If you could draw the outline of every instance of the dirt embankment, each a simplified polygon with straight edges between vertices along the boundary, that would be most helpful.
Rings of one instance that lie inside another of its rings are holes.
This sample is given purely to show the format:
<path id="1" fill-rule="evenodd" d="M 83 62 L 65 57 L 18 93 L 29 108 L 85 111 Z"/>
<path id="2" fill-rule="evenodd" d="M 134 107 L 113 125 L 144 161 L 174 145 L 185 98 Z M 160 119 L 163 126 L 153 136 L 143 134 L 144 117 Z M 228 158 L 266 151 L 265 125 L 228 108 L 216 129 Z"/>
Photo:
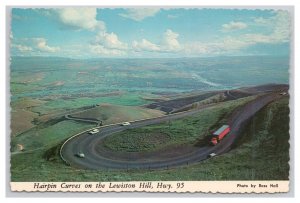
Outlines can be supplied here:
<path id="1" fill-rule="evenodd" d="M 153 109 L 157 109 L 164 112 L 169 113 L 173 111 L 184 107 L 195 102 L 197 102 L 208 98 L 214 95 L 218 94 L 218 92 L 211 92 L 207 93 L 198 95 L 181 98 L 179 98 L 167 101 L 158 102 L 147 105 L 145 106 L 148 108 Z"/>
<path id="2" fill-rule="evenodd" d="M 195 95 L 182 97 L 177 98 L 165 101 L 160 101 L 146 105 L 145 107 L 152 109 L 157 109 L 164 112 L 169 113 L 174 113 L 188 110 L 196 108 L 204 104 L 215 103 L 225 101 L 233 100 L 258 94 L 272 92 L 276 91 L 277 92 L 283 91 L 287 91 L 289 85 L 283 84 L 266 84 L 252 87 L 248 87 L 230 90 L 225 90 L 208 92 L 204 93 L 199 93 Z"/>

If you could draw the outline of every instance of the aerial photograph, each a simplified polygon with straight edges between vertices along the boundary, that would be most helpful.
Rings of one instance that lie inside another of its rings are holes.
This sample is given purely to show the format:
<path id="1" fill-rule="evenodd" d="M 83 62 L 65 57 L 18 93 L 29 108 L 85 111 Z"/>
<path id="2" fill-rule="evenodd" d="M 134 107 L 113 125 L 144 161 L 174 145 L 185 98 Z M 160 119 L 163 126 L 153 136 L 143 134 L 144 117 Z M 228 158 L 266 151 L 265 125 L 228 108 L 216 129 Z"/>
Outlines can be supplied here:
<path id="1" fill-rule="evenodd" d="M 175 8 L 152 7 L 128 8 L 67 7 L 57 8 L 20 8 L 10 9 L 9 53 L 10 131 L 10 181 L 15 182 L 153 181 L 218 181 L 241 180 L 289 180 L 290 174 L 289 118 L 291 42 L 291 12 L 281 9 Z"/>

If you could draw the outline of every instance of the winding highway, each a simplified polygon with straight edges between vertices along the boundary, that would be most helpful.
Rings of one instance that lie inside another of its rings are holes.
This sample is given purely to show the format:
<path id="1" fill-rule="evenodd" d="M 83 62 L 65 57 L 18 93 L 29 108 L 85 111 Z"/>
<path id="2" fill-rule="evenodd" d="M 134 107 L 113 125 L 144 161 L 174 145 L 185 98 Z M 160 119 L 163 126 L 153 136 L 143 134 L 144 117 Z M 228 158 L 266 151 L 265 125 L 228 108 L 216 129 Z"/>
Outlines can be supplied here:
<path id="1" fill-rule="evenodd" d="M 122 153 L 106 151 L 99 146 L 103 139 L 104 138 L 114 133 L 133 128 L 140 128 L 145 126 L 182 118 L 198 113 L 209 107 L 216 105 L 214 104 L 206 105 L 199 109 L 167 115 L 162 117 L 148 119 L 132 122 L 130 126 L 124 126 L 117 124 L 99 127 L 100 131 L 98 134 L 91 135 L 86 131 L 70 138 L 64 143 L 60 151 L 62 159 L 71 166 L 86 169 L 93 169 L 95 170 L 107 168 L 112 169 L 130 169 L 134 168 L 139 169 L 147 169 L 166 168 L 189 164 L 201 161 L 207 159 L 209 154 L 214 153 L 218 155 L 228 152 L 234 143 L 241 134 L 242 129 L 249 119 L 265 106 L 271 102 L 285 96 L 275 92 L 271 92 L 257 97 L 255 100 L 251 101 L 235 111 L 232 114 L 228 119 L 228 123 L 231 128 L 230 132 L 220 143 L 215 146 L 204 146 L 202 147 L 190 146 L 185 149 L 179 151 L 180 153 L 166 151 L 157 153 L 153 152 L 145 153 Z M 86 158 L 80 158 L 75 155 L 79 152 L 83 152 Z"/>

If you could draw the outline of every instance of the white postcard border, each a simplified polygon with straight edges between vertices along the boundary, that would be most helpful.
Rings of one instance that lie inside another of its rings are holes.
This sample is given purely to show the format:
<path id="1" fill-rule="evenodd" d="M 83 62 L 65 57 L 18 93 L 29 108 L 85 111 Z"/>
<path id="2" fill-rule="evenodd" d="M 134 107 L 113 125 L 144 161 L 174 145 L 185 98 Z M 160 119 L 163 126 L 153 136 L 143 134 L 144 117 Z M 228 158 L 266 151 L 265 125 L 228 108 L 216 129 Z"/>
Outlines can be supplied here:
<path id="1" fill-rule="evenodd" d="M 29 192 L 159 192 L 166 193 L 164 192 L 179 193 L 193 193 L 197 192 L 208 193 L 284 193 L 289 192 L 289 181 L 279 181 L 275 180 L 273 181 L 145 181 L 115 182 L 11 182 L 11 190 L 18 192 L 24 191 Z"/>

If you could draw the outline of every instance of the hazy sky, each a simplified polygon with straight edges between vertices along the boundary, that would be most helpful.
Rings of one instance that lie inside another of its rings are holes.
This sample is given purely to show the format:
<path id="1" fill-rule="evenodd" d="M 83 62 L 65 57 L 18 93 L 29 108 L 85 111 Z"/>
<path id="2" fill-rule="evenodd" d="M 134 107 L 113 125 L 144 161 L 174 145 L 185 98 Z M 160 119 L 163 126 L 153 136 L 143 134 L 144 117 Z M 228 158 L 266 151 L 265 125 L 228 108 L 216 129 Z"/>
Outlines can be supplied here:
<path id="1" fill-rule="evenodd" d="M 260 10 L 198 9 L 160 9 L 156 8 L 124 9 L 69 8 L 59 9 L 12 9 L 11 36 L 11 55 L 28 56 L 57 56 L 77 58 L 112 57 L 198 57 L 229 55 L 289 55 L 290 29 L 290 17 L 288 11 Z"/>

